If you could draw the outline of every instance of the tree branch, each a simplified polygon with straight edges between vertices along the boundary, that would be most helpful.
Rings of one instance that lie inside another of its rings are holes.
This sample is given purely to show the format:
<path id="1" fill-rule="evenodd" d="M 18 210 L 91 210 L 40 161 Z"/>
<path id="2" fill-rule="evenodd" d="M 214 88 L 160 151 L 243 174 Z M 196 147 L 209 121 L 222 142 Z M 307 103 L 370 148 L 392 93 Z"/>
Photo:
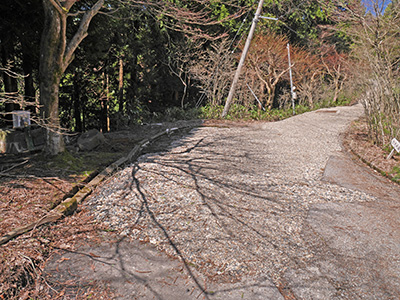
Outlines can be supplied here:
<path id="1" fill-rule="evenodd" d="M 59 1 L 57 0 L 49 0 L 50 2 L 54 7 L 60 14 L 61 16 L 64 12 L 63 11 L 63 9 Z"/>
<path id="2" fill-rule="evenodd" d="M 64 59 L 62 67 L 62 72 L 64 72 L 73 59 L 73 55 L 75 51 L 79 45 L 88 34 L 87 31 L 89 26 L 92 19 L 99 11 L 103 5 L 105 0 L 98 0 L 91 9 L 84 13 L 79 27 L 77 31 L 69 43 L 66 50 L 64 55 Z"/>

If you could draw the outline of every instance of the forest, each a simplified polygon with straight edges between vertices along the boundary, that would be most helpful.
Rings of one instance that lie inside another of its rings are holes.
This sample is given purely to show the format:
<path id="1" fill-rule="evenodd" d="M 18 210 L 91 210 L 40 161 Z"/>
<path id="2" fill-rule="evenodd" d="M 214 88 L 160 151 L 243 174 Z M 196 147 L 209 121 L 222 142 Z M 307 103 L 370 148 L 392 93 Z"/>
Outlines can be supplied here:
<path id="1" fill-rule="evenodd" d="M 46 150 L 50 155 L 64 151 L 63 133 L 83 132 L 95 128 L 105 132 L 119 130 L 134 125 L 166 119 L 221 118 L 231 84 L 251 26 L 255 22 L 256 29 L 239 78 L 231 106 L 225 118 L 240 118 L 260 120 L 273 120 L 312 109 L 360 101 L 365 106 L 370 138 L 382 148 L 388 147 L 392 138 L 399 137 L 400 90 L 399 86 L 399 59 L 400 7 L 398 1 L 373 1 L 273 0 L 259 1 L 248 0 L 208 1 L 192 0 L 80 0 L 29 0 L 25 1 L 3 0 L 0 4 L 0 98 L 1 128 L 12 127 L 13 111 L 24 110 L 30 111 L 31 125 L 47 128 Z M 257 5 L 263 3 L 261 15 L 255 16 Z"/>
<path id="2" fill-rule="evenodd" d="M 75 253 L 101 263 L 106 254 L 80 248 L 104 244 L 116 251 L 109 256 L 120 257 L 126 228 L 145 237 L 138 243 L 152 244 L 147 228 L 168 238 L 156 244 L 176 246 L 173 252 L 187 268 L 182 274 L 198 274 L 204 270 L 209 282 L 224 281 L 223 291 L 234 292 L 226 283 L 232 278 L 240 282 L 241 299 L 252 299 L 242 293 L 242 285 L 254 290 L 276 288 L 285 299 L 297 299 L 290 293 L 293 287 L 303 291 L 308 283 L 319 292 L 322 282 L 328 282 L 334 298 L 347 299 L 362 298 L 375 288 L 384 293 L 373 296 L 398 294 L 397 268 L 389 268 L 397 254 L 398 194 L 394 184 L 384 189 L 379 178 L 359 171 L 358 160 L 345 154 L 349 151 L 394 182 L 400 183 L 399 153 L 390 158 L 393 138 L 400 139 L 400 4 L 398 0 L 18 0 L 0 0 L 0 299 L 112 299 L 115 292 L 96 280 L 86 281 L 85 276 L 61 277 L 58 267 L 67 266 L 66 273 L 72 276 L 68 254 Z M 102 143 L 86 151 L 76 146 L 76 140 L 92 130 L 104 133 Z M 146 267 L 125 268 L 121 263 L 124 290 L 130 279 L 153 276 Z M 357 110 L 357 118 L 362 112 L 362 107 L 324 108 L 362 103 L 366 115 L 340 131 L 348 110 Z M 343 185 L 326 177 L 327 165 L 342 168 Z M 267 123 L 318 109 L 336 114 L 307 114 L 278 123 Z M 255 274 L 260 266 L 263 281 L 241 281 L 240 275 Z M 112 195 L 101 205 L 89 202 L 102 193 L 100 187 Z M 21 150 L 16 142 L 5 143 L 12 134 L 19 135 L 28 148 Z M 293 139 L 273 127 L 299 121 L 289 128 Z M 160 280 L 159 289 L 174 288 L 176 279 L 163 271 L 173 284 Z M 192 258 L 215 248 L 216 252 L 198 262 Z M 204 300 L 216 290 L 205 281 Z M 189 276 L 184 289 L 203 281 Z M 287 284 L 285 277 L 289 271 L 297 279 Z M 50 262 L 59 253 L 54 270 L 49 269 Z M 108 223 L 108 216 L 120 226 L 117 230 Z M 370 201 L 363 191 L 380 196 Z M 41 140 L 37 147 L 33 135 L 38 132 Z M 333 249 L 327 242 L 347 246 Z M 317 231 L 326 226 L 329 236 Z M 95 219 L 105 210 L 106 219 Z M 235 248 L 244 256 L 233 256 Z M 163 155 L 170 145 L 175 150 Z M 94 264 L 87 264 L 88 270 L 94 271 Z M 224 277 L 230 271 L 238 277 Z M 368 284 L 354 284 L 355 278 Z M 151 290 L 144 280 L 143 288 Z M 176 143 L 183 140 L 185 148 Z"/>

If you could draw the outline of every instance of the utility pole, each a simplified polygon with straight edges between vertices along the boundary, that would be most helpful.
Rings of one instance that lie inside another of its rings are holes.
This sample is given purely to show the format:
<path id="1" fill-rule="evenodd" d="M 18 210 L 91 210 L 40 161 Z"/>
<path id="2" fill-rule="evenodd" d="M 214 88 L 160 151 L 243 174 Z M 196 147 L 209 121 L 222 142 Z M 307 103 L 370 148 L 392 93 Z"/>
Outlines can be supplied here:
<path id="1" fill-rule="evenodd" d="M 289 71 L 290 79 L 291 93 L 292 103 L 293 115 L 295 115 L 295 95 L 293 83 L 292 72 L 292 68 L 290 54 L 290 46 L 288 42 L 287 46 L 288 54 Z"/>
<path id="2" fill-rule="evenodd" d="M 222 115 L 223 119 L 228 114 L 230 107 L 232 103 L 233 97 L 236 87 L 238 81 L 240 76 L 241 70 L 248 52 L 254 32 L 256 27 L 256 23 L 257 23 L 261 13 L 264 2 L 264 0 L 260 0 L 249 32 L 240 60 L 236 71 L 234 77 L 225 105 Z"/>

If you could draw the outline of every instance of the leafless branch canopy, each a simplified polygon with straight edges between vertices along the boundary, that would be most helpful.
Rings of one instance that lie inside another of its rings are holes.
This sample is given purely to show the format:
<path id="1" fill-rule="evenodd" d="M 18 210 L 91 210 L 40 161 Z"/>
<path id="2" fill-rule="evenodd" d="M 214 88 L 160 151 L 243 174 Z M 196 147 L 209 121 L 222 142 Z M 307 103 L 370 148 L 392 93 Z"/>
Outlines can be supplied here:
<path id="1" fill-rule="evenodd" d="M 175 31 L 181 32 L 186 36 L 192 39 L 200 39 L 215 40 L 225 36 L 227 34 L 221 33 L 210 33 L 210 31 L 204 29 L 216 25 L 218 25 L 231 20 L 239 18 L 245 14 L 248 9 L 247 7 L 238 6 L 234 0 L 224 1 L 224 5 L 231 8 L 231 10 L 236 12 L 224 18 L 219 20 L 212 16 L 212 11 L 211 7 L 212 1 L 208 0 L 181 1 L 181 5 L 178 5 L 172 2 L 160 0 L 151 1 L 129 0 L 121 0 L 123 4 L 142 8 L 144 10 L 148 10 L 156 20 L 162 20 L 165 27 Z"/>

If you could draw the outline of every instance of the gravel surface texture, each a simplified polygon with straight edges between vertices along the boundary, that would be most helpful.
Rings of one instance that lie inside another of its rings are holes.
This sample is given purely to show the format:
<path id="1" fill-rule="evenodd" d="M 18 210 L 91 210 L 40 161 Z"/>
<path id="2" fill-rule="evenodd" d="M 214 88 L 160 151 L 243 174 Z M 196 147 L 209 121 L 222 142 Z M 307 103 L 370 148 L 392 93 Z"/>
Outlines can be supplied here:
<path id="1" fill-rule="evenodd" d="M 323 218 L 324 206 L 345 207 L 376 202 L 376 198 L 357 189 L 347 188 L 324 179 L 324 170 L 329 159 L 342 152 L 340 136 L 349 124 L 364 113 L 360 104 L 353 106 L 328 109 L 307 113 L 274 123 L 257 123 L 241 127 L 202 127 L 193 129 L 186 137 L 173 141 L 167 151 L 147 154 L 140 157 L 136 163 L 120 171 L 99 188 L 85 203 L 97 220 L 102 222 L 128 239 L 150 243 L 171 257 L 179 257 L 188 268 L 201 273 L 213 282 L 234 283 L 244 279 L 266 277 L 278 288 L 285 299 L 295 296 L 306 299 L 351 299 L 364 298 L 360 293 L 360 288 L 338 288 L 328 276 L 339 278 L 348 286 L 362 284 L 347 276 L 334 274 L 340 271 L 316 263 L 317 257 L 326 247 L 326 241 L 322 243 L 318 223 L 330 218 L 329 214 Z M 312 282 L 314 274 L 318 279 L 315 283 L 315 293 L 301 286 L 303 282 Z M 324 269 L 328 274 L 322 280 L 317 273 Z M 398 276 L 399 268 L 395 266 L 392 274 Z M 325 264 L 335 263 L 332 259 Z M 365 299 L 376 299 L 372 296 Z"/>

